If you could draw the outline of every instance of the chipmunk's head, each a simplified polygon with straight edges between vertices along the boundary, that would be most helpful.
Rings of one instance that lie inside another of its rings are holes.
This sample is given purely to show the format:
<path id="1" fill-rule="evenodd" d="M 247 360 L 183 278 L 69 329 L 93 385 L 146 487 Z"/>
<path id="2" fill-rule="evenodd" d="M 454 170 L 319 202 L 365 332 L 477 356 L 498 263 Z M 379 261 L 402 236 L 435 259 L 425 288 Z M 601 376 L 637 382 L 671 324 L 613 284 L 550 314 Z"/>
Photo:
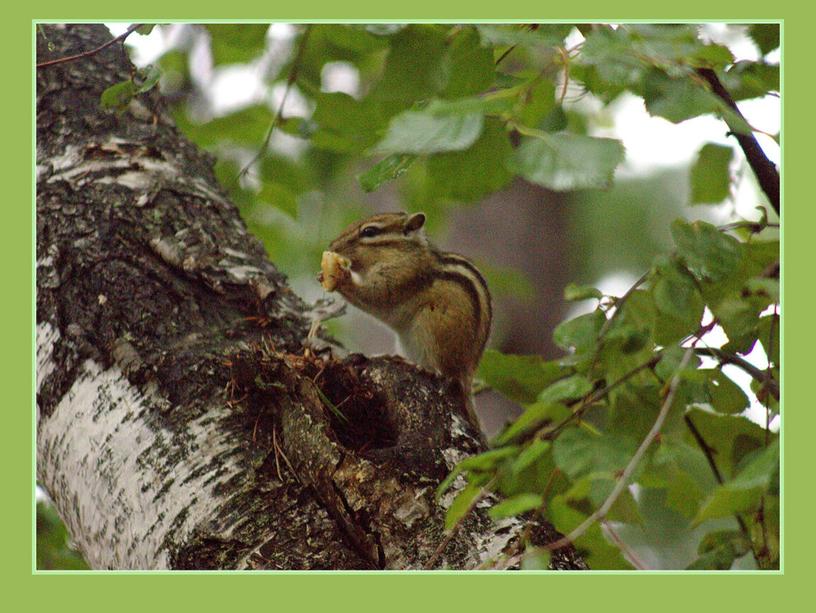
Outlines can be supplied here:
<path id="1" fill-rule="evenodd" d="M 428 242 L 423 229 L 426 218 L 423 213 L 387 213 L 373 216 L 349 225 L 331 244 L 329 249 L 351 260 L 351 270 L 363 274 L 375 264 L 390 261 L 396 261 L 420 257 L 428 248 Z"/>

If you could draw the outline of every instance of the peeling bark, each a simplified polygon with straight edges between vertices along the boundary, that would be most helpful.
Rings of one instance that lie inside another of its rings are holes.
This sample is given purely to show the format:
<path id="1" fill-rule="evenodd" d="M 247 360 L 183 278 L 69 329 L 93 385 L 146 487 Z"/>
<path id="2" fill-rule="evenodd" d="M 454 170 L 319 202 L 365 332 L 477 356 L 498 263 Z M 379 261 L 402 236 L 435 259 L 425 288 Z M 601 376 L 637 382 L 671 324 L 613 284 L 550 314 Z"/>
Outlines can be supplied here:
<path id="1" fill-rule="evenodd" d="M 293 294 L 214 179 L 211 158 L 179 135 L 155 90 L 137 98 L 122 115 L 99 109 L 103 89 L 130 76 L 130 63 L 119 44 L 95 55 L 37 71 L 37 475 L 88 562 L 95 568 L 184 569 L 408 569 L 425 567 L 443 539 L 443 516 L 462 480 L 439 502 L 433 496 L 437 486 L 459 459 L 480 450 L 480 440 L 462 417 L 463 405 L 445 381 L 398 358 L 317 356 L 303 347 L 310 326 L 309 307 Z M 551 526 L 517 520 L 492 523 L 480 504 L 435 562 L 435 567 L 470 569 L 491 557 L 558 538 Z M 111 37 L 103 26 L 45 26 L 52 49 L 38 36 L 39 62 L 96 47 Z M 564 549 L 552 557 L 554 568 L 585 568 L 575 551 Z"/>

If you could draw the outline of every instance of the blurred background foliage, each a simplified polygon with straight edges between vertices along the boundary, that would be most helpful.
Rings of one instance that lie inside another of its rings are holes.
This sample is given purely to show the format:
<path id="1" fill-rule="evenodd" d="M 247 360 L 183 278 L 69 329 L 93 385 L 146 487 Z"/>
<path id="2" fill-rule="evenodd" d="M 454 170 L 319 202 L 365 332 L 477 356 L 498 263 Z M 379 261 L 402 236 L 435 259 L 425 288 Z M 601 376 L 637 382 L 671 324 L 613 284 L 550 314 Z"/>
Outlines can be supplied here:
<path id="1" fill-rule="evenodd" d="M 778 353 L 778 286 L 754 269 L 778 261 L 778 221 L 730 133 L 756 132 L 771 159 L 779 159 L 779 25 L 365 24 L 171 24 L 148 27 L 127 42 L 146 82 L 158 67 L 160 89 L 181 132 L 215 156 L 217 176 L 274 262 L 307 301 L 325 297 L 315 278 L 323 249 L 347 224 L 373 212 L 389 210 L 425 211 L 429 236 L 444 248 L 468 254 L 485 273 L 496 302 L 496 322 L 481 374 L 494 390 L 478 397 L 479 410 L 500 454 L 461 470 L 473 501 L 489 480 L 509 504 L 495 516 L 541 511 L 565 534 L 603 502 L 654 418 L 679 368 L 682 345 L 706 321 L 705 346 L 720 347 L 742 335 L 741 354 L 776 375 L 779 359 L 768 362 L 764 353 Z M 731 460 L 718 479 L 677 412 L 665 437 L 604 521 L 593 526 L 578 542 L 593 568 L 778 567 L 778 461 L 743 488 L 731 485 L 737 506 L 716 498 L 757 454 L 776 445 L 778 407 L 743 373 L 710 359 L 695 362 L 681 389 L 708 446 L 722 448 L 714 463 Z M 353 312 L 328 326 L 351 351 L 392 352 L 391 335 L 369 317 Z M 569 417 L 577 401 L 652 356 L 665 370 L 651 366 L 652 379 L 635 377 L 554 437 L 528 435 Z M 722 224 L 761 220 L 737 229 L 740 257 L 718 277 L 694 259 L 718 262 L 733 247 L 707 232 L 715 225 L 671 225 L 678 216 Z M 696 69 L 713 69 L 746 115 L 750 126 L 700 81 Z M 612 326 L 617 300 L 647 271 L 646 289 L 635 291 Z M 745 287 L 749 280 L 772 296 L 745 306 Z M 66 541 L 37 505 L 48 543 Z M 777 348 L 759 339 L 764 329 L 776 330 Z M 531 569 L 545 553 L 533 550 L 523 561 Z M 602 336 L 617 329 L 616 354 Z M 64 555 L 42 552 L 44 566 Z"/>

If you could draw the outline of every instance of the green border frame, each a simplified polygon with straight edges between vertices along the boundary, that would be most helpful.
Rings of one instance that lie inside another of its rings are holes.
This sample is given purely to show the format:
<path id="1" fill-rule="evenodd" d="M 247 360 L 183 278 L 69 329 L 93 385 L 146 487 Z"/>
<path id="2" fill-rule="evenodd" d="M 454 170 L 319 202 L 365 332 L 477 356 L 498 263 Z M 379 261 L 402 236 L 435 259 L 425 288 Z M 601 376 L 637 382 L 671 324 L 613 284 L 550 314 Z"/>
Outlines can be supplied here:
<path id="1" fill-rule="evenodd" d="M 482 610 L 525 606 L 596 606 L 604 609 L 614 604 L 630 610 L 727 604 L 731 609 L 756 610 L 777 606 L 809 587 L 804 578 L 814 533 L 801 521 L 813 497 L 809 486 L 796 487 L 797 479 L 809 466 L 805 437 L 814 430 L 812 412 L 795 411 L 792 426 L 785 412 L 783 431 L 784 498 L 782 507 L 783 567 L 779 573 L 763 573 L 765 581 L 752 580 L 759 572 L 706 573 L 706 579 L 687 572 L 622 573 L 598 571 L 591 574 L 451 573 L 313 573 L 257 574 L 253 580 L 243 573 L 154 573 L 149 578 L 121 572 L 96 573 L 32 572 L 34 562 L 32 512 L 33 437 L 31 396 L 33 385 L 35 303 L 33 276 L 34 240 L 33 171 L 33 71 L 27 62 L 7 62 L 6 78 L 13 83 L 3 101 L 8 133 L 6 150 L 12 152 L 5 177 L 31 177 L 30 181 L 7 182 L 7 224 L 1 225 L 7 300 L 3 301 L 4 361 L 4 379 L 11 396 L 5 406 L 11 423 L 2 450 L 7 477 L 7 498 L 3 508 L 7 539 L 3 559 L 8 596 L 20 596 L 22 606 L 61 607 L 74 603 L 86 610 L 139 607 L 192 607 L 218 610 L 242 604 L 276 606 L 376 609 L 411 606 L 424 602 L 432 606 Z M 130 6 L 80 0 L 68 4 L 44 0 L 30 6 L 17 6 L 4 33 L 4 57 L 12 59 L 24 49 L 32 49 L 32 20 L 109 21 L 193 20 L 357 21 L 551 21 L 555 20 L 618 21 L 783 21 L 784 83 L 783 127 L 791 116 L 799 129 L 783 136 L 783 197 L 804 189 L 796 177 L 808 176 L 800 166 L 811 160 L 804 147 L 809 134 L 802 114 L 812 87 L 812 46 L 805 29 L 810 23 L 808 11 L 789 0 L 764 5 L 752 0 L 718 2 L 691 0 L 676 8 L 625 0 L 614 3 L 587 0 L 578 6 L 555 6 L 532 0 L 512 0 L 493 6 L 457 0 L 444 3 L 416 0 L 409 5 L 387 6 L 356 0 L 339 3 L 322 0 L 277 6 L 255 0 L 209 9 L 189 0 L 169 4 L 148 0 Z M 814 335 L 803 310 L 810 306 L 805 285 L 783 281 L 784 311 L 782 334 L 784 399 L 804 400 L 805 369 L 809 367 L 805 348 Z M 809 207 L 796 207 L 793 222 L 783 221 L 783 276 L 803 275 L 810 258 L 803 233 L 813 226 Z M 576 585 L 576 581 L 591 581 L 594 589 Z M 541 584 L 556 575 L 560 584 Z M 789 544 L 783 540 L 787 532 L 796 536 Z M 797 334 L 786 340 L 788 325 Z M 147 580 L 148 590 L 133 583 Z M 30 91 L 32 98 L 14 93 Z M 31 125 L 18 120 L 30 116 Z M 789 300 L 787 287 L 796 297 Z"/>

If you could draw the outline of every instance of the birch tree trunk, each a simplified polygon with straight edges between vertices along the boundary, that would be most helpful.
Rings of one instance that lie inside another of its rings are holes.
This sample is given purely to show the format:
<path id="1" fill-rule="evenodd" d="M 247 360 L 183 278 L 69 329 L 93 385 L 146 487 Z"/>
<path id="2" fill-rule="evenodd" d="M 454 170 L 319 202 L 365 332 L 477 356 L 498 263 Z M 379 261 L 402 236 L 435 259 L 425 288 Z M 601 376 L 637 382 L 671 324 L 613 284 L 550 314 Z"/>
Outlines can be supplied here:
<path id="1" fill-rule="evenodd" d="M 267 569 L 474 568 L 491 557 L 516 554 L 526 543 L 541 544 L 558 538 L 551 526 L 531 521 L 490 522 L 481 503 L 450 539 L 444 539 L 443 518 L 462 480 L 438 502 L 434 490 L 458 460 L 481 449 L 478 439 L 462 417 L 463 408 L 443 380 L 397 358 L 319 357 L 303 348 L 311 323 L 310 307 L 295 296 L 244 225 L 212 175 L 212 159 L 179 135 L 155 90 L 134 100 L 123 114 L 102 110 L 98 101 L 104 88 L 130 77 L 131 65 L 118 43 L 92 56 L 37 69 L 37 475 L 91 567 L 103 569 Z M 102 25 L 46 26 L 47 41 L 38 34 L 38 61 L 80 53 L 111 39 Z M 584 568 L 582 560 L 569 548 L 553 555 L 554 568 Z M 341 405 L 345 419 L 336 416 L 330 405 Z"/>

